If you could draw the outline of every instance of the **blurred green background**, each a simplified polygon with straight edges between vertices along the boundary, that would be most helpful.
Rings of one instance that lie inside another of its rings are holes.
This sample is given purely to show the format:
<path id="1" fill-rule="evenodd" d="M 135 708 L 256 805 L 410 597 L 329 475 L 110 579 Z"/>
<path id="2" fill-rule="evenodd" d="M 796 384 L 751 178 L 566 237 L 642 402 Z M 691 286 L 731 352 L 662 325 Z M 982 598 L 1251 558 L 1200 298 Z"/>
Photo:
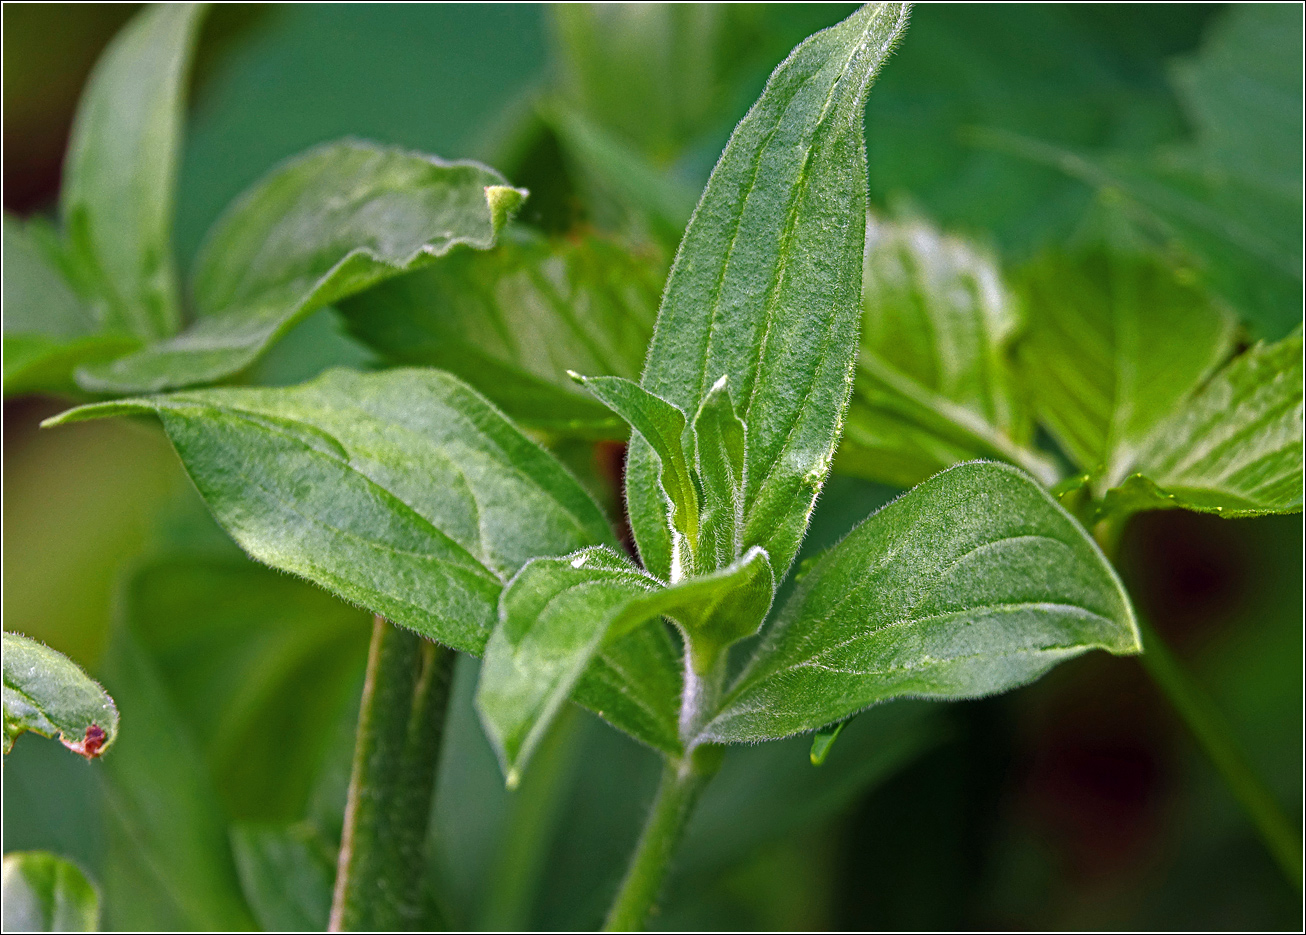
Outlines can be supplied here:
<path id="1" fill-rule="evenodd" d="M 104 887 L 108 925 L 149 928 L 252 925 L 255 918 L 239 879 L 260 822 L 338 822 L 369 620 L 308 586 L 251 565 L 218 531 L 153 424 L 97 421 L 41 433 L 35 425 L 65 403 L 32 396 L 4 403 L 4 626 L 46 641 L 99 675 L 123 707 L 123 744 L 101 763 L 83 764 L 50 743 L 25 737 L 4 766 L 4 850 L 43 848 L 76 857 Z M 942 707 L 899 702 L 859 718 L 819 772 L 808 765 L 804 742 L 775 744 L 735 754 L 703 807 L 656 926 L 670 928 L 1104 928 L 1299 929 L 1302 895 L 1285 882 L 1231 798 L 1135 662 L 1092 655 L 1061 667 L 1037 684 L 1002 697 Z M 1100 200 L 1092 188 L 1055 167 L 1012 155 L 1010 139 L 1032 139 L 1070 150 L 1140 158 L 1183 142 L 1193 131 L 1174 84 L 1175 62 L 1196 51 L 1229 10 L 1219 5 L 923 6 L 872 95 L 867 120 L 872 203 L 911 210 L 993 245 L 1008 264 L 1080 235 Z M 512 158 L 511 138 L 533 95 L 557 79 L 553 14 L 546 6 L 450 5 L 218 6 L 202 32 L 180 187 L 176 244 L 185 263 L 222 207 L 276 162 L 318 142 L 348 135 L 494 162 L 520 184 L 552 184 L 547 164 Z M 657 775 L 655 757 L 583 713 L 557 736 L 538 781 L 509 796 L 469 706 L 475 662 L 461 662 L 451 744 L 442 767 L 434 842 L 439 894 L 459 926 L 578 928 L 597 924 Z M 1283 806 L 1300 820 L 1302 795 L 1302 525 L 1299 517 L 1230 521 L 1172 511 L 1139 517 L 1127 529 L 1121 558 L 1133 597 L 1214 696 Z M 23 215 L 52 208 L 73 108 L 92 62 L 134 5 L 4 5 L 4 208 Z M 661 159 L 671 183 L 696 193 L 730 131 L 775 65 L 798 39 L 846 14 L 846 4 L 744 10 L 722 52 L 721 85 Z M 256 382 L 296 382 L 333 363 L 368 363 L 328 309 L 306 322 L 259 366 Z M 821 503 L 808 549 L 829 544 L 896 491 L 836 476 Z M 512 888 L 512 822 L 524 813 L 554 826 L 553 845 L 525 893 Z M 1253 329 L 1276 337 L 1300 308 L 1255 320 Z M 547 199 L 524 219 L 549 226 L 551 203 Z M 1300 97 L 1283 115 L 1300 136 Z"/>

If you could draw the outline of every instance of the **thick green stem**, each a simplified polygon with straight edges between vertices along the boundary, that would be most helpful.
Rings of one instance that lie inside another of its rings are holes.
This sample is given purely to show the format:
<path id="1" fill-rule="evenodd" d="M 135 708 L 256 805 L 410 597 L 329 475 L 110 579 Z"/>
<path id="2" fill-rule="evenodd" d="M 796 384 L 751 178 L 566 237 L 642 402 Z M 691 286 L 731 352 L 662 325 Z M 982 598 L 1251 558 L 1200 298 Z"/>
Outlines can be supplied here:
<path id="1" fill-rule="evenodd" d="M 1146 622 L 1139 620 L 1145 648 L 1141 659 L 1143 666 L 1167 697 L 1257 829 L 1265 844 L 1290 881 L 1300 889 L 1303 881 L 1302 841 L 1299 830 L 1289 821 L 1272 794 L 1248 764 L 1245 754 L 1216 706 L 1184 670 L 1165 644 Z"/>
<path id="2" fill-rule="evenodd" d="M 412 930 L 426 929 L 430 908 L 426 885 L 425 846 L 455 652 L 392 625 L 378 616 L 375 620 L 361 705 L 329 929 L 333 931 Z"/>
<path id="3" fill-rule="evenodd" d="M 1181 718 L 1259 833 L 1265 845 L 1291 883 L 1300 890 L 1303 885 L 1303 855 L 1300 829 L 1291 823 L 1272 794 L 1252 768 L 1234 734 L 1214 703 L 1184 669 L 1165 643 L 1148 622 L 1139 617 L 1139 626 L 1143 641 L 1141 664 Z M 1122 524 L 1108 519 L 1096 524 L 1094 535 L 1107 557 L 1116 564 Z"/>
<path id="4" fill-rule="evenodd" d="M 666 762 L 653 805 L 625 876 L 604 924 L 605 931 L 633 931 L 642 929 L 663 885 L 673 856 L 699 795 L 719 763 L 719 750 L 701 747 L 683 759 Z"/>

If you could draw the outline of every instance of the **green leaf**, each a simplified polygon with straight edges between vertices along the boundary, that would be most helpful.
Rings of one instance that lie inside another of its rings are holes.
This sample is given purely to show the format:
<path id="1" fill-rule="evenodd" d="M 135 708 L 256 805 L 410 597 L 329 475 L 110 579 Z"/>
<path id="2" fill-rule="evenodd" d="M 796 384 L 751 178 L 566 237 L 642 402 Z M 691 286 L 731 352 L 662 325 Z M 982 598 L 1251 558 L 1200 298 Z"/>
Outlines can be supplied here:
<path id="1" fill-rule="evenodd" d="M 613 543 L 612 532 L 592 499 L 557 462 L 465 384 L 439 371 L 396 370 L 366 375 L 337 369 L 298 387 L 275 389 L 215 389 L 84 406 L 47 421 L 51 424 L 132 413 L 157 413 L 190 475 L 221 525 L 255 560 L 301 576 L 347 599 L 456 649 L 479 654 L 488 637 L 501 584 L 533 556 L 566 553 L 593 543 Z"/>
<path id="2" fill-rule="evenodd" d="M 673 582 L 694 572 L 699 530 L 699 505 L 694 475 L 691 471 L 685 445 L 686 418 L 684 412 L 630 380 L 619 377 L 587 377 L 573 373 L 573 378 L 588 389 L 596 398 L 630 425 L 639 438 L 650 447 L 659 464 L 658 483 L 662 496 L 664 523 L 672 537 L 672 557 L 668 577 Z"/>
<path id="3" fill-rule="evenodd" d="M 1300 326 L 1291 336 L 1273 344 L 1259 343 L 1229 363 L 1158 430 L 1149 447 L 1138 458 L 1138 471 L 1106 494 L 1103 511 L 1125 515 L 1136 510 L 1179 507 L 1233 518 L 1302 510 L 1303 390 L 1303 340 Z"/>
<path id="4" fill-rule="evenodd" d="M 740 557 L 743 534 L 743 499 L 747 468 L 746 451 L 746 428 L 736 413 L 727 385 L 727 377 L 723 376 L 710 390 L 694 419 L 695 465 L 702 495 L 700 540 L 695 563 L 703 571 L 724 568 Z"/>
<path id="5" fill-rule="evenodd" d="M 299 823 L 291 825 L 240 824 L 231 829 L 232 846 L 244 893 L 259 924 L 266 931 L 327 931 L 335 873 L 335 851 L 310 824 Z"/>
<path id="6" fill-rule="evenodd" d="M 8 932 L 94 932 L 99 928 L 99 895 L 82 871 L 74 863 L 45 852 L 18 852 L 5 855 L 3 861 L 3 931 Z"/>
<path id="7" fill-rule="evenodd" d="M 820 766 L 824 764 L 835 742 L 851 719 L 839 721 L 833 725 L 818 729 L 814 734 L 809 757 L 812 766 Z"/>
<path id="8" fill-rule="evenodd" d="M 143 10 L 121 31 L 98 62 L 76 115 L 66 160 L 60 210 L 66 236 L 76 261 L 91 272 L 103 323 L 144 339 L 162 339 L 176 332 L 181 323 L 180 300 L 172 246 L 172 223 L 189 66 L 204 8 L 203 4 L 160 4 Z"/>
<path id="9" fill-rule="evenodd" d="M 1097 497 L 1132 473 L 1160 426 L 1229 355 L 1234 339 L 1234 320 L 1227 310 L 1174 270 L 1146 258 L 1094 253 L 1078 258 L 1049 255 L 1025 272 L 1021 283 L 1030 329 L 1018 348 L 1022 372 L 1039 418 L 1075 465 L 1092 476 Z"/>
<path id="10" fill-rule="evenodd" d="M 47 737 L 58 737 L 65 747 L 90 760 L 102 755 L 116 739 L 118 728 L 118 710 L 109 694 L 68 658 L 40 643 L 18 634 L 5 632 L 3 636 L 3 687 L 4 753 L 9 753 L 17 736 L 28 730 Z"/>
<path id="11" fill-rule="evenodd" d="M 872 516 L 826 554 L 799 583 L 750 663 L 699 739 L 720 742 L 751 742 L 773 739 L 835 723 L 871 705 L 901 696 L 953 699 L 991 694 L 1025 684 L 1061 661 L 1099 647 L 1115 653 L 1136 653 L 1141 647 L 1133 613 L 1117 576 L 1083 528 L 1022 472 L 1003 464 L 976 462 L 956 466 L 928 480 Z"/>
<path id="12" fill-rule="evenodd" d="M 81 369 L 77 380 L 87 390 L 110 393 L 145 392 L 214 381 L 241 371 L 309 313 L 398 274 L 425 266 L 460 245 L 486 250 L 495 244 L 500 228 L 526 193 L 508 187 L 495 171 L 474 162 L 447 162 L 421 154 L 353 140 L 320 146 L 281 165 L 234 202 L 212 231 L 198 261 L 192 289 L 199 320 L 184 333 L 108 364 Z"/>
<path id="13" fill-rule="evenodd" d="M 4 260 L 3 295 L 4 361 L 3 392 L 5 397 L 35 392 L 65 392 L 75 389 L 71 372 L 80 364 L 114 357 L 135 349 L 140 341 L 125 333 L 103 332 L 93 313 L 70 283 L 62 248 L 55 228 L 38 218 L 24 222 L 6 213 L 3 217 L 3 254 Z"/>
<path id="14" fill-rule="evenodd" d="M 659 253 L 597 236 L 552 241 L 517 232 L 490 251 L 461 251 L 423 271 L 396 278 L 340 304 L 354 335 L 395 363 L 443 368 L 469 382 L 521 425 L 569 436 L 624 438 L 625 425 L 575 385 L 565 374 L 569 370 L 639 377 L 666 269 Z"/>
<path id="15" fill-rule="evenodd" d="M 855 388 L 839 458 L 840 470 L 906 488 L 957 462 L 989 457 L 1017 463 L 1047 484 L 1056 480 L 1056 468 L 1031 447 L 1032 421 L 1017 393 L 1008 352 L 1023 321 L 1001 278 L 996 259 L 964 240 L 946 235 L 922 221 L 888 222 L 869 215 L 862 291 L 863 317 Z"/>
<path id="16" fill-rule="evenodd" d="M 726 374 L 747 431 L 748 471 L 744 501 L 745 545 L 765 548 L 777 575 L 782 576 L 791 562 L 832 459 L 849 392 L 858 321 L 866 190 L 862 113 L 868 86 L 906 25 L 906 6 L 872 3 L 838 25 L 808 38 L 774 71 L 761 97 L 736 129 L 712 175 L 680 247 L 668 282 L 643 379 L 643 387 L 688 413 L 695 413 L 717 378 Z M 646 566 L 659 577 L 671 574 L 672 550 L 656 480 L 655 455 L 647 443 L 636 439 L 628 459 L 627 494 L 632 527 Z"/>
<path id="17" fill-rule="evenodd" d="M 505 590 L 500 603 L 500 622 L 487 648 L 476 700 L 486 730 L 499 753 L 510 788 L 516 785 L 526 762 L 593 657 L 608 643 L 636 630 L 647 621 L 664 614 L 678 624 L 697 651 L 690 654 L 709 666 L 726 646 L 755 632 L 768 610 L 775 585 L 764 551 L 756 548 L 732 568 L 666 586 L 635 567 L 628 559 L 602 548 L 581 551 L 572 556 L 536 560 L 526 565 Z M 674 729 L 678 693 L 654 701 L 664 703 Z M 666 753 L 679 753 L 678 742 Z"/>

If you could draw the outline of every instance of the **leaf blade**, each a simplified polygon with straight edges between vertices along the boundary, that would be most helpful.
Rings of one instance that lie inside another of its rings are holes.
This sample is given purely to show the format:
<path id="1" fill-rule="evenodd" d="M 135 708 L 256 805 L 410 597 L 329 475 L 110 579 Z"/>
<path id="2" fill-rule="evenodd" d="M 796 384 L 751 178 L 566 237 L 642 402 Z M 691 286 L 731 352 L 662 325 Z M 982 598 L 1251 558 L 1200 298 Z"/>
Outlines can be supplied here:
<path id="1" fill-rule="evenodd" d="M 1012 467 L 974 461 L 946 470 L 873 515 L 809 570 L 701 739 L 722 742 L 747 742 L 781 737 L 835 723 L 870 705 L 902 695 L 941 698 L 973 697 L 1025 684 L 1057 662 L 1097 647 L 1124 654 L 1141 649 L 1133 614 L 1118 578 L 1084 531 L 1043 490 Z"/>
<path id="2" fill-rule="evenodd" d="M 18 852 L 5 855 L 3 861 L 3 930 L 9 932 L 92 932 L 98 930 L 100 913 L 99 894 L 81 870 L 72 862 L 45 852 Z"/>
<path id="3" fill-rule="evenodd" d="M 274 342 L 312 311 L 401 273 L 424 266 L 459 246 L 488 250 L 525 193 L 508 187 L 497 172 L 473 162 L 447 162 L 410 151 L 353 141 L 318 146 L 276 168 L 235 201 L 211 231 L 197 264 L 193 290 L 200 319 L 183 333 L 108 364 L 80 369 L 77 380 L 87 390 L 110 393 L 148 392 L 209 382 L 231 375 L 252 363 Z"/>
<path id="4" fill-rule="evenodd" d="M 89 760 L 102 755 L 115 740 L 118 732 L 118 711 L 112 699 L 102 687 L 65 656 L 35 641 L 16 633 L 5 632 L 3 636 L 4 753 L 9 753 L 17 736 L 27 731 L 58 739 L 67 748 Z"/>

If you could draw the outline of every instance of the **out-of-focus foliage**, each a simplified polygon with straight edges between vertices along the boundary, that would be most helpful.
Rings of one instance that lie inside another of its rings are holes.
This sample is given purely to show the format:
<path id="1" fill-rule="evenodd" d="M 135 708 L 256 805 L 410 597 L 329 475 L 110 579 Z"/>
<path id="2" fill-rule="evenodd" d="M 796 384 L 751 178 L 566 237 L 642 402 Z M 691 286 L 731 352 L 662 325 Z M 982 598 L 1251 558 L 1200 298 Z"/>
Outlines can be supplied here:
<path id="1" fill-rule="evenodd" d="M 18 852 L 5 855 L 3 862 L 3 927 L 5 932 L 85 932 L 99 930 L 99 895 L 76 864 L 44 852 Z"/>

